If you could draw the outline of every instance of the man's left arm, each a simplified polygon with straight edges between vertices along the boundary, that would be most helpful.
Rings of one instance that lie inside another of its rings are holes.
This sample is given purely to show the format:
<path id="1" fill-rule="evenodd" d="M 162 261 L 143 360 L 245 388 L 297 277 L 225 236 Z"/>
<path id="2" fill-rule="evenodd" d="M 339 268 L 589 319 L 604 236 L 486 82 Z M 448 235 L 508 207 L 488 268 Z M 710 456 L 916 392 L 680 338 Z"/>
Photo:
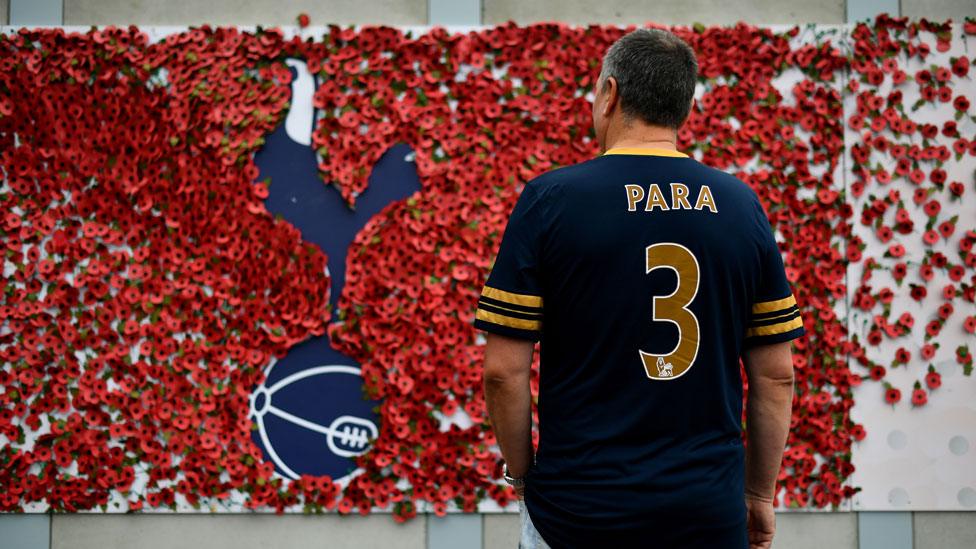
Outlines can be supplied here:
<path id="1" fill-rule="evenodd" d="M 522 478 L 531 466 L 533 455 L 531 432 L 531 402 L 530 379 L 534 345 L 532 341 L 488 333 L 485 352 L 484 387 L 487 409 L 495 435 L 508 469 L 509 475 L 515 478 Z"/>

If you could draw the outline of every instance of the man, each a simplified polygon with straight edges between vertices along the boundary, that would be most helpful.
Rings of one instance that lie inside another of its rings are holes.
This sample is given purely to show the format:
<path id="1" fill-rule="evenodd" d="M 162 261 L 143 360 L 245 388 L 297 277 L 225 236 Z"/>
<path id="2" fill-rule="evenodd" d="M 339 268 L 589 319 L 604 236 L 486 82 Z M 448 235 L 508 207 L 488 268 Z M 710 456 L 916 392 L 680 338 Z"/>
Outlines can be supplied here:
<path id="1" fill-rule="evenodd" d="M 762 548 L 771 546 L 775 520 L 771 501 L 788 430 L 793 390 L 789 341 L 805 333 L 769 223 L 756 195 L 740 180 L 705 166 L 675 150 L 676 132 L 692 108 L 698 66 L 692 50 L 679 38 L 664 30 L 638 30 L 620 39 L 606 53 L 593 104 L 593 125 L 603 155 L 581 164 L 548 172 L 528 184 L 517 202 L 478 307 L 476 326 L 489 332 L 485 360 L 485 388 L 488 410 L 506 465 L 505 478 L 524 494 L 522 547 Z M 538 455 L 532 456 L 530 366 L 536 340 L 541 340 Z M 744 361 L 749 383 L 747 450 L 741 443 L 742 386 L 739 358 Z"/>

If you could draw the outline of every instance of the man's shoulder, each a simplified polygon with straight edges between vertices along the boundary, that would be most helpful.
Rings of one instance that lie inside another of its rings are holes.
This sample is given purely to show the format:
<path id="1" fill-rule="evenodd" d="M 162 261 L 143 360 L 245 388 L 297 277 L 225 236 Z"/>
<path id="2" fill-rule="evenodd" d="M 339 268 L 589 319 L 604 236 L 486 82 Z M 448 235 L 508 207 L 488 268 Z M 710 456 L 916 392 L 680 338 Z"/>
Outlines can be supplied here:
<path id="1" fill-rule="evenodd" d="M 740 193 L 749 197 L 756 198 L 756 193 L 749 185 L 737 176 L 720 169 L 712 167 L 696 161 L 697 168 L 700 172 L 702 178 L 709 181 L 720 182 L 729 192 Z"/>
<path id="2" fill-rule="evenodd" d="M 582 161 L 578 163 L 554 168 L 539 175 L 529 181 L 528 186 L 541 195 L 549 194 L 577 184 L 584 184 L 589 181 L 604 168 L 600 166 L 598 161 L 602 157 L 597 157 Z"/>

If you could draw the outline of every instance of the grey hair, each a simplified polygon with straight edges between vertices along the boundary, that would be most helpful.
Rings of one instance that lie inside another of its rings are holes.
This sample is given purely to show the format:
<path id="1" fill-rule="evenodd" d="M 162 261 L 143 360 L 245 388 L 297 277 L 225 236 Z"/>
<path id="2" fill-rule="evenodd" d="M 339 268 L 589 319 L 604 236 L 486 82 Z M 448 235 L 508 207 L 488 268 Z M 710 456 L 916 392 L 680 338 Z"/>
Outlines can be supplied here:
<path id="1" fill-rule="evenodd" d="M 680 38 L 668 31 L 660 29 L 638 29 L 620 38 L 608 50 L 604 58 L 597 85 L 605 86 L 608 78 L 613 77 L 617 83 L 620 104 L 624 115 L 636 117 L 648 124 L 678 129 L 688 116 L 698 75 L 698 64 L 693 50 Z"/>

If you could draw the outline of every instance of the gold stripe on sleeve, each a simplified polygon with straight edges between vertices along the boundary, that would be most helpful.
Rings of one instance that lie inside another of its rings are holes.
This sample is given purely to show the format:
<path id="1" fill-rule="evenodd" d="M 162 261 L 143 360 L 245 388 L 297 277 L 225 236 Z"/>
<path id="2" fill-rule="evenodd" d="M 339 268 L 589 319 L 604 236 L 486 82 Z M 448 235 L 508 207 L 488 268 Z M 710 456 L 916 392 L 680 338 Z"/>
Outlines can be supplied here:
<path id="1" fill-rule="evenodd" d="M 541 296 L 538 296 L 508 292 L 487 286 L 485 286 L 482 293 L 483 296 L 517 305 L 532 307 L 542 307 L 543 301 Z"/>
<path id="2" fill-rule="evenodd" d="M 483 305 L 484 307 L 502 310 L 504 311 L 526 315 L 535 316 L 539 317 L 543 314 L 540 312 L 532 312 L 521 310 L 514 309 L 489 303 L 479 303 L 479 305 Z"/>
<path id="3" fill-rule="evenodd" d="M 799 328 L 803 326 L 802 318 L 798 317 L 791 321 L 773 325 L 751 328 L 747 330 L 746 337 L 763 336 L 774 335 L 784 333 Z"/>
<path id="4" fill-rule="evenodd" d="M 479 308 L 476 313 L 476 318 L 488 322 L 512 328 L 527 330 L 537 331 L 541 329 L 541 321 L 537 320 L 529 320 L 514 318 L 483 310 Z"/>
<path id="5" fill-rule="evenodd" d="M 755 322 L 765 322 L 775 320 L 784 321 L 800 313 L 798 310 L 792 310 L 782 314 L 777 314 L 771 317 L 765 317 L 752 320 Z"/>
<path id="6" fill-rule="evenodd" d="M 752 306 L 752 312 L 755 314 L 772 312 L 782 310 L 796 305 L 795 296 L 791 295 L 787 297 L 777 300 L 757 303 Z"/>

